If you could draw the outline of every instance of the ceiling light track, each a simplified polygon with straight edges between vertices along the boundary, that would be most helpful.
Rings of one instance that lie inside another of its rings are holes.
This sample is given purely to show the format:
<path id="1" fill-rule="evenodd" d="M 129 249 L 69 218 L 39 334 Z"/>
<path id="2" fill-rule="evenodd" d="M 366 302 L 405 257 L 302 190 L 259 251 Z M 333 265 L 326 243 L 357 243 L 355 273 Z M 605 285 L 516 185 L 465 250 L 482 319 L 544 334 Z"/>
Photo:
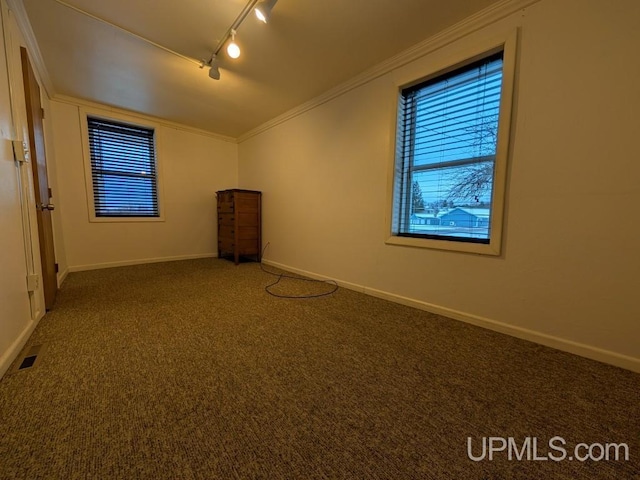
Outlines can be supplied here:
<path id="1" fill-rule="evenodd" d="M 210 67 L 209 76 L 214 79 L 219 80 L 220 76 L 218 55 L 224 46 L 228 44 L 227 54 L 232 58 L 238 58 L 240 54 L 240 50 L 238 46 L 235 42 L 235 36 L 239 27 L 250 13 L 254 11 L 258 19 L 267 24 L 272 9 L 278 0 L 249 0 L 248 2 L 229 28 L 221 38 L 214 51 L 208 61 L 195 59 L 182 54 L 138 34 L 126 28 L 86 11 L 63 0 L 54 0 L 59 4 L 85 16 L 117 29 L 125 33 L 157 48 L 195 64 L 202 68 L 206 66 Z"/>
<path id="2" fill-rule="evenodd" d="M 149 44 L 197 65 L 200 66 L 202 62 L 194 58 L 189 57 L 157 43 L 134 32 L 88 12 L 68 3 L 63 0 L 54 0 L 59 4 L 77 12 L 83 15 L 115 28 L 124 32 L 131 36 L 132 36 Z"/>
<path id="3" fill-rule="evenodd" d="M 229 28 L 221 38 L 214 51 L 212 57 L 218 54 L 230 37 L 236 33 L 239 27 L 258 2 L 260 0 L 249 0 L 249 1 Z"/>
<path id="4" fill-rule="evenodd" d="M 227 44 L 227 54 L 232 58 L 238 58 L 240 54 L 240 49 L 235 42 L 235 37 L 238 29 L 249 14 L 253 10 L 260 21 L 267 23 L 271 11 L 277 0 L 249 0 L 248 2 L 235 20 L 219 41 L 209 60 L 200 62 L 200 69 L 206 66 L 210 67 L 209 76 L 214 79 L 219 80 L 220 76 L 218 56 L 223 47 Z"/>

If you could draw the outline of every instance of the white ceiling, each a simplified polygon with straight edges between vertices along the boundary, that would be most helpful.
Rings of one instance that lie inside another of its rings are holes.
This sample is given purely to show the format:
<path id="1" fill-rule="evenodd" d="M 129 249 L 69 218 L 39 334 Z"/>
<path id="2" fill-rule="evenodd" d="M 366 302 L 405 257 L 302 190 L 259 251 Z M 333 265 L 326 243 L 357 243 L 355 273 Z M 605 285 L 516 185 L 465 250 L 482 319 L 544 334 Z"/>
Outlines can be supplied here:
<path id="1" fill-rule="evenodd" d="M 208 69 L 200 69 L 196 63 L 170 53 L 108 23 L 113 24 L 192 59 L 209 59 L 215 47 L 247 4 L 246 0 L 63 0 L 68 4 L 106 21 L 97 20 L 55 0 L 22 0 L 37 41 L 55 94 L 81 98 L 154 116 L 234 138 L 346 81 L 362 72 L 492 4 L 497 0 L 281 0 L 275 6 L 269 23 L 265 25 L 250 14 L 238 29 L 237 43 L 242 47 L 242 56 L 235 61 L 221 54 L 221 80 L 209 79 Z"/>

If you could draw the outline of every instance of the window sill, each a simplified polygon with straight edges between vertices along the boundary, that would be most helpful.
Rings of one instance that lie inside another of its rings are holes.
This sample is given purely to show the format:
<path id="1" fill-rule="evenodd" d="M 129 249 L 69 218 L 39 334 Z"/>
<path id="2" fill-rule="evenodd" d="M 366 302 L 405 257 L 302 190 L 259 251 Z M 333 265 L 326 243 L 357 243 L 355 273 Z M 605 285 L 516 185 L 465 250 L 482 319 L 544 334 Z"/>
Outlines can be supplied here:
<path id="1" fill-rule="evenodd" d="M 484 255 L 496 256 L 500 255 L 500 251 L 499 247 L 492 243 L 486 244 L 460 242 L 445 240 L 395 236 L 391 236 L 384 242 L 388 245 L 392 245 L 419 248 L 453 251 L 465 253 L 470 253 Z"/>

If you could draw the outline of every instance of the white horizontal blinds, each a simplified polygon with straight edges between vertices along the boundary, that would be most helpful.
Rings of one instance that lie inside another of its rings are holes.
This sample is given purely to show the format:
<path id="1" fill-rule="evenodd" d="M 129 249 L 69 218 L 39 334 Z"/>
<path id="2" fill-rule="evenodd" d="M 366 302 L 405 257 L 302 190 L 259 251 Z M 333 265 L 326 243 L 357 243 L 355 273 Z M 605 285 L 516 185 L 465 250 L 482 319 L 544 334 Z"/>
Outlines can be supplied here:
<path id="1" fill-rule="evenodd" d="M 400 122 L 404 125 L 402 141 L 402 176 L 410 187 L 405 189 L 401 202 L 399 231 L 404 234 L 483 243 L 489 243 L 489 229 L 502 75 L 502 52 L 476 62 L 402 91 L 404 107 Z"/>
<path id="2" fill-rule="evenodd" d="M 406 221 L 404 211 L 397 207 L 402 204 L 405 197 L 405 187 L 408 181 L 408 171 L 404 166 L 404 150 L 406 131 L 406 126 L 404 120 L 404 115 L 406 100 L 404 95 L 399 95 L 396 139 L 395 150 L 395 159 L 393 193 L 392 226 L 392 234 L 397 235 L 400 231 L 399 226 Z"/>
<path id="3" fill-rule="evenodd" d="M 96 217 L 158 217 L 157 177 L 155 155 L 154 130 L 90 117 L 87 119 L 91 160 L 95 213 Z"/>

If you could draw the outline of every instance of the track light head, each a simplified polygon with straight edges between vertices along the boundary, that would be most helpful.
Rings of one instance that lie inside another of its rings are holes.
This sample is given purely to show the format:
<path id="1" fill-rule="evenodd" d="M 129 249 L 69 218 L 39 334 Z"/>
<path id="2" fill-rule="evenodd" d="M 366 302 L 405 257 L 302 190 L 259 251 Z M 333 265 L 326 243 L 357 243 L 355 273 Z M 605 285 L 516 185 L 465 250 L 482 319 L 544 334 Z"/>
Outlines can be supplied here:
<path id="1" fill-rule="evenodd" d="M 235 42 L 235 38 L 236 32 L 233 28 L 231 31 L 231 40 L 227 47 L 227 53 L 230 57 L 235 59 L 239 57 L 241 52 L 239 47 Z"/>
<path id="2" fill-rule="evenodd" d="M 215 80 L 219 80 L 221 75 L 220 76 L 220 72 L 217 66 L 212 66 L 210 69 L 209 73 L 209 77 Z"/>
<path id="3" fill-rule="evenodd" d="M 220 74 L 218 61 L 216 56 L 215 53 L 212 57 L 210 64 L 209 77 L 215 80 L 219 80 L 220 78 Z"/>
<path id="4" fill-rule="evenodd" d="M 271 11 L 277 0 L 261 0 L 255 8 L 254 11 L 258 19 L 263 22 L 267 23 L 271 14 Z"/>
<path id="5" fill-rule="evenodd" d="M 208 62 L 203 59 L 200 63 L 200 68 L 209 67 L 209 75 L 211 79 L 220 80 L 220 72 L 217 56 L 221 51 L 226 44 L 226 53 L 229 58 L 235 59 L 239 58 L 241 51 L 239 45 L 235 42 L 236 30 L 242 23 L 253 8 L 259 20 L 265 23 L 268 22 L 272 9 L 278 0 L 249 0 L 245 7 L 222 38 L 219 41 L 210 60 Z"/>

